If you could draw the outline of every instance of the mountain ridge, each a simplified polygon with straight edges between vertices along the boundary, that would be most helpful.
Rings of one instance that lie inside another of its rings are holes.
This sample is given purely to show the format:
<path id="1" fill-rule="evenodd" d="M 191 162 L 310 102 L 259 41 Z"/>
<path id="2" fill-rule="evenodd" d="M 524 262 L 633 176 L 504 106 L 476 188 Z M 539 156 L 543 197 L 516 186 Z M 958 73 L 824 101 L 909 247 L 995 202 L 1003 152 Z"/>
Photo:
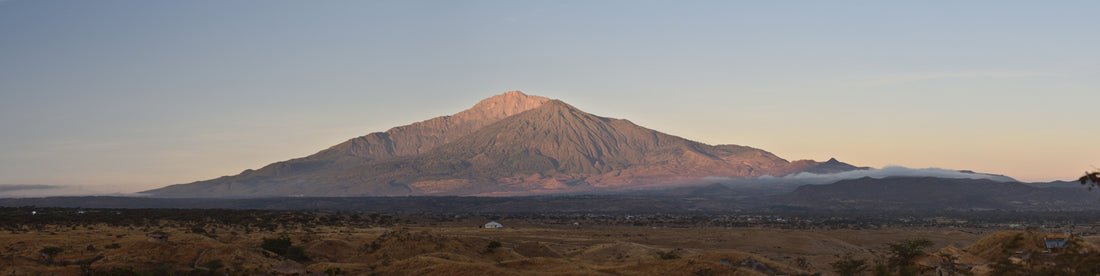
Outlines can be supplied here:
<path id="1" fill-rule="evenodd" d="M 1095 195 L 1090 193 L 1082 186 L 1057 185 L 1053 183 L 1046 187 L 1018 182 L 1000 182 L 995 179 L 939 178 L 935 177 L 895 177 L 877 178 L 866 177 L 857 179 L 848 179 L 822 185 L 804 185 L 785 195 L 779 201 L 791 206 L 821 210 L 1016 210 L 1060 210 L 1080 208 L 1089 209 L 1096 209 Z"/>
<path id="2" fill-rule="evenodd" d="M 190 183 L 173 185 L 143 192 L 151 195 L 194 196 L 396 196 L 419 195 L 519 195 L 656 188 L 696 183 L 707 177 L 739 178 L 766 175 L 783 175 L 822 165 L 810 159 L 790 162 L 761 149 L 735 145 L 708 145 L 636 125 L 627 120 L 602 117 L 584 112 L 561 101 L 512 91 L 480 101 L 471 108 L 449 116 L 443 116 L 354 138 L 309 156 L 274 163 L 257 170 L 247 170 L 237 175 Z"/>
<path id="3" fill-rule="evenodd" d="M 441 116 L 426 120 L 392 128 L 384 132 L 377 132 L 350 139 L 305 157 L 297 158 L 273 163 L 255 170 L 246 170 L 237 175 L 225 176 L 209 180 L 192 182 L 188 184 L 203 184 L 216 182 L 237 181 L 243 178 L 264 179 L 276 179 L 283 175 L 306 173 L 335 173 L 339 170 L 363 165 L 375 160 L 416 154 L 422 149 L 427 150 L 504 118 L 536 107 L 549 100 L 544 97 L 527 95 L 519 91 L 511 91 L 479 101 L 472 107 L 452 115 Z M 161 188 L 142 192 L 146 193 L 165 189 Z M 167 189 L 167 193 L 179 189 Z"/>

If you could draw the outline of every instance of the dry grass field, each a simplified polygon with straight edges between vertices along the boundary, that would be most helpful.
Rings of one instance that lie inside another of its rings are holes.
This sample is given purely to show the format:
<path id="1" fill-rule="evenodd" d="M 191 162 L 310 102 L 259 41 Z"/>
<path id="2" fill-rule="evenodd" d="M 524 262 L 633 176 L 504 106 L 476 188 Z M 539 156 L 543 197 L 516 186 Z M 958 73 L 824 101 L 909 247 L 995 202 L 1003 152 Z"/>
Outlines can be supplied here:
<path id="1" fill-rule="evenodd" d="M 144 225 L 72 224 L 63 223 L 28 226 L 0 233 L 0 275 L 277 275 L 281 274 L 398 275 L 798 275 L 835 275 L 832 263 L 846 255 L 867 261 L 869 267 L 887 260 L 887 244 L 918 238 L 930 240 L 933 245 L 924 250 L 931 253 L 916 261 L 929 276 L 943 265 L 942 256 L 952 256 L 969 271 L 981 275 L 992 274 L 988 265 L 1019 250 L 1041 251 L 1043 238 L 1057 234 L 1022 232 L 994 232 L 990 234 L 971 234 L 982 232 L 926 228 L 891 228 L 867 230 L 793 230 L 758 227 L 653 227 L 644 226 L 567 224 L 549 225 L 518 219 L 502 219 L 505 229 L 483 229 L 478 226 L 488 221 L 473 220 L 431 223 L 399 223 L 384 225 L 317 225 L 313 223 L 293 223 L 264 228 L 248 224 L 205 223 L 200 226 L 163 219 Z M 264 242 L 286 237 L 302 256 L 292 257 L 265 249 Z M 156 231 L 168 233 L 167 241 L 151 241 L 147 234 Z M 1022 247 L 1006 249 L 1018 233 Z M 1100 238 L 1085 237 L 1085 242 L 1097 242 Z M 1095 251 L 1095 247 L 1087 243 L 1087 249 Z"/>

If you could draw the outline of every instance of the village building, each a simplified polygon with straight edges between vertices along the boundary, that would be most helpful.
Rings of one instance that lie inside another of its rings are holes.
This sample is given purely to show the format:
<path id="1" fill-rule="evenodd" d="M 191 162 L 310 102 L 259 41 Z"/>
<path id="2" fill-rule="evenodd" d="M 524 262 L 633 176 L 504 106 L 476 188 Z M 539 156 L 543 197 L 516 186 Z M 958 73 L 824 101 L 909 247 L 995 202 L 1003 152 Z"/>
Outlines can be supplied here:
<path id="1" fill-rule="evenodd" d="M 493 221 L 490 221 L 492 222 L 486 223 L 483 227 L 483 228 L 488 229 L 503 229 L 504 227 L 503 225 L 497 222 Z"/>
<path id="2" fill-rule="evenodd" d="M 1065 247 L 1068 240 L 1067 238 L 1044 238 L 1045 244 L 1048 253 L 1058 253 Z"/>

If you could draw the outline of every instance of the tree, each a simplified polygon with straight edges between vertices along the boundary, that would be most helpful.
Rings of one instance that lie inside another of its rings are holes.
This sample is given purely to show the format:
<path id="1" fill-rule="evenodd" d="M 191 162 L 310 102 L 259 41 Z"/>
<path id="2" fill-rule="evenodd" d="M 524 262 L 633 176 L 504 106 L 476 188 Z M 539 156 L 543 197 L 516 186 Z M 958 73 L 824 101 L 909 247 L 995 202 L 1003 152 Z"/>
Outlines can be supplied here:
<path id="1" fill-rule="evenodd" d="M 264 249 L 298 262 L 309 260 L 308 259 L 304 252 L 304 248 L 300 246 L 292 246 L 292 243 L 289 237 L 283 236 L 275 239 L 264 239 L 260 247 Z"/>
<path id="2" fill-rule="evenodd" d="M 943 253 L 938 255 L 941 259 L 941 263 L 940 268 L 946 271 L 950 275 L 971 275 L 968 269 L 966 269 L 958 263 L 958 257 L 947 253 Z"/>
<path id="3" fill-rule="evenodd" d="M 275 239 L 264 239 L 260 247 L 264 249 L 270 251 L 279 255 L 285 255 L 292 243 L 289 237 L 280 237 Z"/>
<path id="4" fill-rule="evenodd" d="M 891 276 L 892 274 L 888 266 L 884 263 L 875 263 L 877 264 L 873 267 L 872 274 L 872 275 L 879 276 Z"/>
<path id="5" fill-rule="evenodd" d="M 1095 187 L 1100 188 L 1100 171 L 1095 172 L 1086 172 L 1084 176 L 1082 176 L 1078 179 L 1081 184 L 1088 186 L 1088 189 L 1091 190 Z"/>
<path id="6" fill-rule="evenodd" d="M 860 274 L 867 269 L 867 265 L 866 260 L 858 259 L 853 259 L 851 255 L 846 255 L 841 258 L 843 259 L 830 263 L 830 264 L 838 275 L 845 276 L 852 276 Z"/>
<path id="7" fill-rule="evenodd" d="M 901 275 L 916 275 L 918 268 L 913 262 L 915 258 L 925 254 L 926 253 L 922 250 L 935 244 L 927 239 L 921 238 L 919 239 L 907 239 L 897 243 L 888 243 L 889 251 L 890 255 L 888 261 L 890 268 L 894 269 Z"/>

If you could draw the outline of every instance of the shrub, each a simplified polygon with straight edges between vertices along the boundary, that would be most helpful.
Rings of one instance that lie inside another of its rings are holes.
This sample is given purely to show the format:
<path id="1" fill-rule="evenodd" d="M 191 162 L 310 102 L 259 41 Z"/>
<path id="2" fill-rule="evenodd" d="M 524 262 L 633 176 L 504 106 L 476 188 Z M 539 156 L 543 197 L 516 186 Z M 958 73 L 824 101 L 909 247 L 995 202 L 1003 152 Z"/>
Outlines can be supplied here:
<path id="1" fill-rule="evenodd" d="M 926 253 L 922 250 L 935 244 L 928 239 L 920 238 L 918 239 L 910 239 L 904 240 L 898 243 L 888 243 L 889 253 L 889 257 L 888 262 L 891 267 L 896 269 L 900 275 L 916 275 L 918 267 L 912 263 L 915 258 Z"/>
<path id="2" fill-rule="evenodd" d="M 264 239 L 261 245 L 262 248 L 292 260 L 300 262 L 308 260 L 308 257 L 305 255 L 304 248 L 300 246 L 292 246 L 292 243 L 289 237 L 284 236 L 273 239 Z"/>
<path id="3" fill-rule="evenodd" d="M 198 234 L 203 234 L 203 235 L 207 234 L 207 232 L 203 227 L 199 226 L 194 226 L 189 230 L 193 233 Z"/>
<path id="4" fill-rule="evenodd" d="M 270 251 L 279 255 L 285 255 L 288 249 L 292 243 L 289 238 L 290 237 L 281 237 L 273 239 L 263 239 L 261 246 L 264 250 Z"/>
<path id="5" fill-rule="evenodd" d="M 497 248 L 501 247 L 502 245 L 500 242 L 496 241 L 491 241 L 487 246 L 486 251 L 488 252 L 492 252 Z"/>
<path id="6" fill-rule="evenodd" d="M 663 260 L 680 259 L 681 257 L 671 251 L 667 252 L 661 251 L 657 251 L 658 256 Z"/>
<path id="7" fill-rule="evenodd" d="M 830 264 L 838 275 L 846 276 L 857 275 L 861 275 L 863 271 L 867 270 L 867 265 L 865 260 L 859 259 L 853 259 L 851 255 L 845 255 L 842 259 L 831 263 Z"/>
<path id="8" fill-rule="evenodd" d="M 49 257 L 51 259 L 63 251 L 63 249 L 59 247 L 47 247 L 42 249 L 42 253 Z"/>
<path id="9" fill-rule="evenodd" d="M 333 276 L 341 274 L 342 272 L 340 268 L 329 268 L 324 271 L 324 273 L 330 276 Z"/>

